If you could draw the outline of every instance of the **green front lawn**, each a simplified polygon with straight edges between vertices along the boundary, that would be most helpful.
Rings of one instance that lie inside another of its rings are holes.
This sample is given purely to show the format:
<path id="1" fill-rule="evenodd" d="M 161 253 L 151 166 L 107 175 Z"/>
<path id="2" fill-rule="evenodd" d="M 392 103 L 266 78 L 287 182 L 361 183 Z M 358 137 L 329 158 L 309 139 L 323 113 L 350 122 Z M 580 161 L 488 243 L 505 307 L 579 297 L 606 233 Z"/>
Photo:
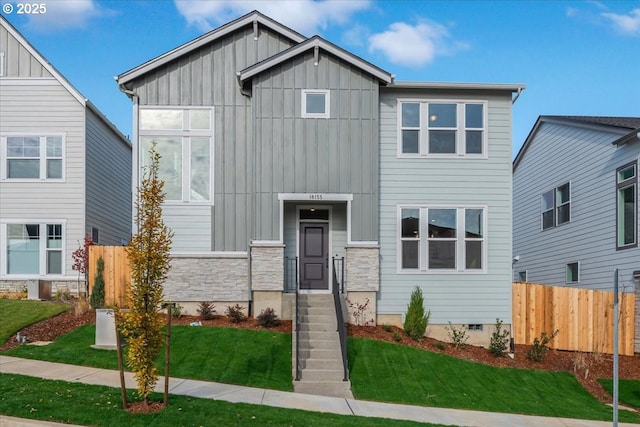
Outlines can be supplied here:
<path id="1" fill-rule="evenodd" d="M 10 337 L 25 327 L 54 316 L 63 312 L 71 308 L 70 306 L 53 302 L 30 301 L 18 300 L 0 299 L 0 344 L 2 344 Z"/>
<path id="2" fill-rule="evenodd" d="M 619 379 L 619 403 L 636 409 L 640 411 L 640 380 L 631 380 Z M 599 379 L 600 384 L 613 396 L 613 379 Z"/>

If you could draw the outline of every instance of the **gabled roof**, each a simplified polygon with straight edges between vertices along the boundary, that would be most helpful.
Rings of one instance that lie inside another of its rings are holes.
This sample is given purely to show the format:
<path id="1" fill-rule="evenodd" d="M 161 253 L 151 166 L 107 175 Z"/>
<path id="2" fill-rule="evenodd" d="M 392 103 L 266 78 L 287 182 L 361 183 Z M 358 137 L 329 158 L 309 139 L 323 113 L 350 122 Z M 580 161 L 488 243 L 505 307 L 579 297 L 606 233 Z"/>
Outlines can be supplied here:
<path id="1" fill-rule="evenodd" d="M 175 59 L 191 52 L 203 46 L 234 32 L 239 29 L 249 25 L 256 25 L 260 24 L 286 37 L 296 43 L 306 40 L 306 37 L 270 18 L 257 11 L 253 11 L 239 18 L 213 30 L 164 54 L 161 55 L 117 76 L 116 80 L 119 85 L 123 85 L 130 81 L 155 69 Z"/>
<path id="2" fill-rule="evenodd" d="M 391 74 L 374 65 L 326 40 L 319 36 L 314 36 L 305 41 L 247 68 L 237 73 L 240 83 L 244 83 L 253 77 L 294 57 L 313 49 L 321 49 L 357 67 L 363 71 L 375 77 L 385 84 L 391 83 L 393 79 Z"/>
<path id="3" fill-rule="evenodd" d="M 618 117 L 596 116 L 539 116 L 537 120 L 518 153 L 513 163 L 513 170 L 515 170 L 521 160 L 542 123 L 557 123 L 569 126 L 588 128 L 608 132 L 619 136 L 611 144 L 618 145 L 631 141 L 636 138 L 640 138 L 640 117 Z"/>
<path id="4" fill-rule="evenodd" d="M 4 27 L 12 37 L 16 39 L 53 77 L 57 81 L 84 107 L 89 109 L 95 113 L 101 120 L 106 125 L 112 130 L 124 141 L 130 146 L 129 140 L 93 103 L 86 98 L 37 50 L 13 25 L 0 15 L 0 26 Z"/>

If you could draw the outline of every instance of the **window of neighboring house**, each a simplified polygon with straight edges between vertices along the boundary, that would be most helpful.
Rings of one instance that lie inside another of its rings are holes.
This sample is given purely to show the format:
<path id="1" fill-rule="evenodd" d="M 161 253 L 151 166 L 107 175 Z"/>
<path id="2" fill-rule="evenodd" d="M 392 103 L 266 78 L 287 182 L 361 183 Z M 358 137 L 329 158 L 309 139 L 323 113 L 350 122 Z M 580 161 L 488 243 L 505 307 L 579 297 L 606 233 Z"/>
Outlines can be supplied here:
<path id="1" fill-rule="evenodd" d="M 477 157 L 487 157 L 486 102 L 416 101 L 399 101 L 399 140 L 398 149 L 400 157 L 450 157 L 454 156 Z"/>
<path id="2" fill-rule="evenodd" d="M 484 207 L 480 208 L 434 207 L 412 206 L 400 208 L 399 217 L 399 269 L 406 272 L 449 271 L 481 271 L 485 270 L 486 244 L 485 226 L 486 217 Z"/>
<path id="3" fill-rule="evenodd" d="M 6 163 L 6 170 L 4 178 L 8 179 L 25 180 L 59 180 L 63 178 L 63 158 L 64 140 L 63 136 L 8 136 L 1 138 L 4 146 L 3 152 Z"/>
<path id="4" fill-rule="evenodd" d="M 213 118 L 211 109 L 197 108 L 184 109 L 154 108 L 140 108 L 140 141 L 142 165 L 147 167 L 150 163 L 149 152 L 152 142 L 156 142 L 156 150 L 161 156 L 159 163 L 159 178 L 164 181 L 165 200 L 169 202 L 205 202 L 209 204 L 212 200 L 213 162 Z"/>
<path id="5" fill-rule="evenodd" d="M 617 204 L 616 208 L 617 214 L 616 228 L 617 232 L 617 249 L 621 249 L 637 247 L 637 239 L 638 207 L 636 198 L 637 196 L 637 164 L 634 162 L 623 166 L 616 171 L 617 193 Z"/>
<path id="6" fill-rule="evenodd" d="M 566 283 L 575 283 L 579 282 L 579 263 L 577 262 L 571 262 L 573 263 L 568 263 L 566 266 Z"/>
<path id="7" fill-rule="evenodd" d="M 571 212 L 571 196 L 570 183 L 566 183 L 554 189 L 548 191 L 542 194 L 541 207 L 541 213 L 542 231 L 565 223 L 570 222 Z"/>
<path id="8" fill-rule="evenodd" d="M 11 223 L 6 225 L 7 257 L 6 274 L 23 275 L 42 275 L 46 274 L 59 275 L 63 272 L 63 224 L 44 224 L 34 223 L 17 224 Z"/>
<path id="9" fill-rule="evenodd" d="M 330 90 L 302 90 L 302 112 L 301 116 L 304 118 L 330 118 Z"/>
<path id="10" fill-rule="evenodd" d="M 91 227 L 91 236 L 93 244 L 99 244 L 99 229 L 95 227 Z"/>
<path id="11" fill-rule="evenodd" d="M 517 278 L 519 282 L 527 282 L 528 277 L 527 276 L 527 272 L 526 270 L 524 271 L 520 271 L 517 273 L 518 277 Z"/>
<path id="12" fill-rule="evenodd" d="M 0 77 L 4 77 L 5 75 L 5 54 L 4 52 L 0 52 Z"/>

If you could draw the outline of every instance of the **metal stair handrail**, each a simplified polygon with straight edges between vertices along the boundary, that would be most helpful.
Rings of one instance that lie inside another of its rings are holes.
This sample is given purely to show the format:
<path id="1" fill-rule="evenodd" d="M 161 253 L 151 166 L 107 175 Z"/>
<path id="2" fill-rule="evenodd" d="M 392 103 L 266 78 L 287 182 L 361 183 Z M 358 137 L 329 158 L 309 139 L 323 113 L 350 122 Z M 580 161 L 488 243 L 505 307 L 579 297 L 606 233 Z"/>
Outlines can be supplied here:
<path id="1" fill-rule="evenodd" d="M 347 331 L 341 304 L 340 295 L 344 293 L 344 257 L 338 258 L 333 256 L 332 260 L 333 278 L 333 294 L 336 313 L 337 329 L 339 335 L 344 373 L 343 381 L 349 381 L 347 357 Z M 339 264 L 340 272 L 340 281 L 338 281 L 337 266 Z"/>

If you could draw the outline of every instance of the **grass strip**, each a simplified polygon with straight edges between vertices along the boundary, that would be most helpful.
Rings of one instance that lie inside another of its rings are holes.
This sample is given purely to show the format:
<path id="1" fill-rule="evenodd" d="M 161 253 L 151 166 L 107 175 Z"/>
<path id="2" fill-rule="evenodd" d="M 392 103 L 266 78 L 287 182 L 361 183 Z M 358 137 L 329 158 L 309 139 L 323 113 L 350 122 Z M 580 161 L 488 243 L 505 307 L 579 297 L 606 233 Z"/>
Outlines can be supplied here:
<path id="1" fill-rule="evenodd" d="M 7 339 L 25 327 L 54 316 L 63 312 L 71 308 L 70 306 L 53 302 L 30 301 L 18 300 L 0 299 L 0 313 L 1 317 L 0 328 L 0 344 L 4 343 Z"/>
<path id="2" fill-rule="evenodd" d="M 438 426 L 434 424 L 424 424 L 413 422 L 339 415 L 240 403 L 233 403 L 174 395 L 169 397 L 169 406 L 157 414 L 131 414 L 121 408 L 120 390 L 108 387 L 41 379 L 11 374 L 0 374 L 0 413 L 9 416 L 83 425 L 112 427 L 117 425 L 131 427 L 168 425 L 173 426 L 291 426 L 318 427 L 333 426 L 356 427 L 366 426 L 377 427 L 385 427 Z M 151 399 L 155 401 L 162 401 L 162 395 L 154 394 Z M 129 399 L 133 398 L 133 392 L 129 391 Z"/>
<path id="3" fill-rule="evenodd" d="M 640 410 L 640 380 L 619 379 L 619 403 Z M 598 379 L 599 383 L 613 396 L 613 379 Z"/>
<path id="4" fill-rule="evenodd" d="M 171 343 L 171 360 L 170 375 L 174 377 L 212 381 L 287 391 L 292 391 L 291 335 L 274 331 L 182 326 L 172 326 Z M 95 325 L 85 325 L 45 346 L 21 346 L 2 353 L 12 356 L 109 369 L 117 369 L 117 355 L 115 351 L 92 349 L 91 345 L 95 344 Z M 165 352 L 162 348 L 157 364 L 160 373 L 164 375 L 164 360 Z"/>
<path id="5" fill-rule="evenodd" d="M 396 344 L 360 338 L 349 338 L 349 361 L 352 390 L 357 399 L 385 401 L 415 405 L 478 410 L 484 411 L 595 420 L 612 420 L 611 408 L 601 403 L 586 391 L 570 373 L 494 367 L 452 358 L 447 356 Z M 623 410 L 620 414 L 620 421 L 640 423 L 640 416 Z"/>

